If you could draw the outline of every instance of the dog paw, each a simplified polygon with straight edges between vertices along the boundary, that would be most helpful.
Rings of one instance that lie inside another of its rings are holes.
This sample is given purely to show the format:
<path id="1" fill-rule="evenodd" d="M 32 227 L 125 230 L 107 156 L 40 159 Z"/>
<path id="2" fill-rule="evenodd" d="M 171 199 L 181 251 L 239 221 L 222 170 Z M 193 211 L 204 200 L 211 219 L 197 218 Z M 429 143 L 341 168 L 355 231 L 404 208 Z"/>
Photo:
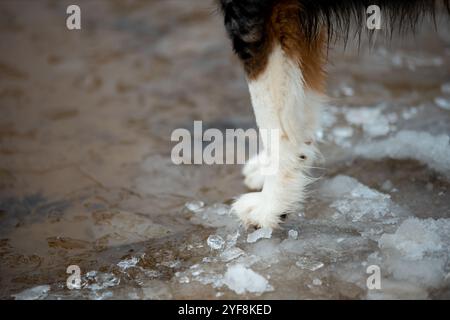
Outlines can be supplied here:
<path id="1" fill-rule="evenodd" d="M 252 227 L 261 228 L 277 228 L 281 220 L 280 216 L 284 213 L 278 211 L 272 200 L 267 197 L 261 192 L 243 194 L 232 206 L 232 212 L 236 214 L 242 222 L 246 228 Z"/>

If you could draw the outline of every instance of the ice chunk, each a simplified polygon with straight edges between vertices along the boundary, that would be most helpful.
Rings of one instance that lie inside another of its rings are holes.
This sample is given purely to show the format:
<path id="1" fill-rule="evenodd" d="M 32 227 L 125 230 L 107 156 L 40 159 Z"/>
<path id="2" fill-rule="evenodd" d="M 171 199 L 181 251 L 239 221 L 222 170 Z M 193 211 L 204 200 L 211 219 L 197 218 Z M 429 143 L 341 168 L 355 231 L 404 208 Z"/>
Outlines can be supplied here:
<path id="1" fill-rule="evenodd" d="M 196 201 L 187 202 L 185 205 L 186 208 L 191 211 L 194 212 L 200 211 L 204 206 L 205 205 L 203 201 L 199 201 L 195 200 Z"/>
<path id="2" fill-rule="evenodd" d="M 355 179 L 348 176 L 339 175 L 327 181 L 321 186 L 320 195 L 327 197 L 338 198 L 343 196 L 349 193 L 360 186 L 360 183 Z"/>
<path id="3" fill-rule="evenodd" d="M 297 240 L 298 238 L 298 231 L 294 230 L 289 230 L 288 232 L 288 236 L 290 239 Z"/>
<path id="4" fill-rule="evenodd" d="M 120 261 L 121 262 L 117 263 L 117 266 L 123 270 L 127 270 L 128 269 L 136 266 L 140 259 L 137 257 L 132 257 L 132 258 Z"/>
<path id="5" fill-rule="evenodd" d="M 235 247 L 231 247 L 222 252 L 220 256 L 221 260 L 225 262 L 228 262 L 235 259 L 239 257 L 245 253 L 242 249 Z"/>
<path id="6" fill-rule="evenodd" d="M 224 247 L 225 243 L 225 241 L 221 236 L 217 235 L 210 235 L 207 240 L 207 243 L 209 247 L 215 250 L 220 250 Z"/>
<path id="7" fill-rule="evenodd" d="M 215 204 L 210 208 L 215 211 L 217 215 L 228 215 L 230 212 L 230 207 L 224 204 L 218 203 L 220 204 Z"/>
<path id="8" fill-rule="evenodd" d="M 191 282 L 190 281 L 189 277 L 185 276 L 181 276 L 179 279 L 179 283 L 183 284 L 187 284 Z"/>
<path id="9" fill-rule="evenodd" d="M 320 279 L 316 278 L 314 279 L 313 280 L 313 285 L 317 286 L 321 286 L 322 285 L 322 281 Z"/>
<path id="10" fill-rule="evenodd" d="M 375 159 L 381 159 L 387 157 L 395 159 L 414 159 L 426 164 L 431 168 L 443 173 L 450 177 L 450 137 L 446 134 L 434 136 L 426 132 L 404 131 L 400 131 L 394 136 L 382 141 L 359 145 L 354 148 L 355 154 L 366 158 Z"/>
<path id="11" fill-rule="evenodd" d="M 411 218 L 404 221 L 397 230 L 395 234 L 385 234 L 380 238 L 379 243 L 380 248 L 385 249 L 392 249 L 397 251 L 405 258 L 412 260 L 422 259 L 426 252 L 432 252 L 441 250 L 442 244 L 439 237 L 433 229 L 433 226 L 429 225 L 426 220 L 424 221 L 415 218 Z"/>
<path id="12" fill-rule="evenodd" d="M 309 271 L 314 271 L 318 270 L 324 266 L 324 263 L 304 257 L 302 257 L 296 262 L 296 266 L 300 267 L 302 269 L 311 270 Z"/>
<path id="13" fill-rule="evenodd" d="M 427 288 L 438 288 L 446 285 L 445 282 L 446 269 L 448 268 L 448 258 L 450 250 L 450 219 L 442 219 L 436 220 L 430 219 L 422 220 L 415 218 L 409 218 L 403 222 L 394 234 L 385 234 L 379 239 L 378 244 L 385 259 L 383 268 L 388 271 L 392 275 L 394 279 L 417 285 L 418 284 Z"/>
<path id="14" fill-rule="evenodd" d="M 120 278 L 117 278 L 114 274 L 110 273 L 104 273 L 95 271 L 91 271 L 86 274 L 86 278 L 87 276 L 89 283 L 85 287 L 94 291 L 102 290 L 107 288 L 116 286 L 120 284 Z M 94 281 L 93 283 L 91 282 Z"/>
<path id="15" fill-rule="evenodd" d="M 450 99 L 442 98 L 444 97 L 436 97 L 434 100 L 435 104 L 439 107 L 445 110 L 446 110 L 450 111 Z"/>
<path id="16" fill-rule="evenodd" d="M 267 238 L 265 239 L 270 239 L 272 235 L 272 229 L 270 228 L 261 228 L 249 234 L 247 238 L 247 242 L 250 243 L 254 243 L 258 241 L 260 239 Z"/>
<path id="17" fill-rule="evenodd" d="M 278 239 L 271 239 L 269 240 L 259 241 L 253 245 L 250 249 L 252 254 L 265 262 L 270 264 L 279 262 L 280 250 L 280 244 Z"/>
<path id="18" fill-rule="evenodd" d="M 360 183 L 355 179 L 347 176 L 339 175 L 328 181 L 321 187 L 321 195 L 335 199 L 330 205 L 331 208 L 335 208 L 338 213 L 333 217 L 337 219 L 342 216 L 349 219 L 354 222 L 371 220 L 389 217 L 394 217 L 401 212 L 393 209 L 394 205 L 390 199 L 390 195 L 381 193 Z"/>
<path id="19" fill-rule="evenodd" d="M 238 294 L 243 294 L 247 292 L 254 293 L 262 293 L 273 290 L 273 289 L 265 278 L 251 269 L 239 264 L 237 265 L 230 266 L 224 276 L 223 283 L 229 288 Z"/>
<path id="20" fill-rule="evenodd" d="M 227 236 L 226 243 L 226 247 L 229 248 L 234 247 L 236 245 L 237 241 L 240 236 L 240 234 L 239 230 L 232 234 L 228 234 Z"/>
<path id="21" fill-rule="evenodd" d="M 25 290 L 19 293 L 12 295 L 16 300 L 41 300 L 47 297 L 50 290 L 50 286 L 48 285 L 40 285 L 42 286 L 37 286 L 30 289 Z"/>

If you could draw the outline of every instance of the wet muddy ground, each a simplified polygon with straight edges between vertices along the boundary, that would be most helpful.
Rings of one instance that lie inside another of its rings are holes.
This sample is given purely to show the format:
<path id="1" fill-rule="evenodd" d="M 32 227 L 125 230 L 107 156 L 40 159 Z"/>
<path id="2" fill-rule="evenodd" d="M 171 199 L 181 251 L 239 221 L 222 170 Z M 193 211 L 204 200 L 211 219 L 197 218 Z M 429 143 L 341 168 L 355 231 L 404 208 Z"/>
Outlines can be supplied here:
<path id="1" fill-rule="evenodd" d="M 416 37 L 398 38 L 389 44 L 379 40 L 370 52 L 364 42 L 361 47 L 332 45 L 329 55 L 329 100 L 323 119 L 324 129 L 319 133 L 324 160 L 312 174 L 322 178 L 311 186 L 305 208 L 288 217 L 282 228 L 255 241 L 228 212 L 232 199 L 245 191 L 239 165 L 199 166 L 174 166 L 171 161 L 171 132 L 178 128 L 191 128 L 194 120 L 202 120 L 206 126 L 222 129 L 255 127 L 243 72 L 233 56 L 213 4 L 205 0 L 125 1 L 79 1 L 82 12 L 82 31 L 68 31 L 65 25 L 67 1 L 5 1 L 0 5 L 0 299 L 153 299 L 276 298 L 303 299 L 450 298 L 450 36 L 446 22 L 436 32 L 431 23 L 425 23 Z M 66 268 L 76 264 L 81 270 L 81 290 L 68 290 Z M 381 269 L 381 289 L 367 289 L 368 267 L 375 265 Z"/>

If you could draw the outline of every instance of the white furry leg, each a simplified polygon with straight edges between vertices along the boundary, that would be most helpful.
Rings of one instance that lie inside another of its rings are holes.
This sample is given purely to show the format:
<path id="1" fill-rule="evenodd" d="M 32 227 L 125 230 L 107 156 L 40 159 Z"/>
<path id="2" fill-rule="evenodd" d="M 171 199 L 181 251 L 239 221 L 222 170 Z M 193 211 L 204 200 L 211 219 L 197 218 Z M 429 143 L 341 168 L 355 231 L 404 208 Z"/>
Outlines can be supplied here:
<path id="1" fill-rule="evenodd" d="M 267 227 L 274 228 L 278 226 L 281 215 L 297 210 L 304 198 L 304 190 L 309 181 L 306 170 L 312 165 L 317 151 L 314 146 L 314 138 L 318 122 L 318 114 L 322 100 L 321 95 L 309 90 L 305 90 L 302 74 L 298 64 L 287 57 L 279 45 L 274 50 L 270 56 L 268 65 L 265 71 L 257 80 L 249 81 L 249 87 L 257 123 L 260 129 L 276 131 L 280 134 L 278 149 L 268 148 L 269 142 L 263 138 L 263 143 L 265 147 L 265 155 L 271 164 L 277 164 L 278 170 L 262 176 L 258 159 L 253 159 L 244 169 L 246 184 L 253 188 L 263 185 L 262 191 L 242 195 L 233 205 L 233 210 L 246 226 Z"/>
<path id="2" fill-rule="evenodd" d="M 260 190 L 263 188 L 265 177 L 263 170 L 263 165 L 268 159 L 267 155 L 265 151 L 261 151 L 260 153 L 256 155 L 249 159 L 249 160 L 245 165 L 242 172 L 245 178 L 244 183 L 249 189 L 254 190 Z"/>
<path id="3" fill-rule="evenodd" d="M 310 166 L 311 162 L 304 154 L 314 154 L 313 145 L 305 145 L 296 152 L 292 148 L 290 144 L 280 140 L 280 159 L 275 160 L 273 156 L 274 161 L 279 161 L 279 168 L 277 173 L 264 176 L 265 181 L 262 191 L 242 195 L 233 205 L 233 209 L 246 227 L 252 226 L 273 228 L 277 227 L 280 222 L 280 215 L 292 212 L 298 209 L 304 198 L 304 189 L 310 180 L 305 173 L 306 169 Z M 303 150 L 305 153 L 298 152 Z"/>

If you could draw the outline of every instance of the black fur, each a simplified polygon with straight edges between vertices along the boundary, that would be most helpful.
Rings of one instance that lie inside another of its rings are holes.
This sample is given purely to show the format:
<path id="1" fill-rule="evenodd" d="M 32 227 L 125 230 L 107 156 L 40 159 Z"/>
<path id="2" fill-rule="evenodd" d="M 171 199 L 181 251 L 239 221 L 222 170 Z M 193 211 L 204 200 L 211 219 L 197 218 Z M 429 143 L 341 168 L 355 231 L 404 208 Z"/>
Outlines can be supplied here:
<path id="1" fill-rule="evenodd" d="M 382 17 L 383 27 L 387 34 L 391 34 L 395 31 L 401 33 L 414 30 L 424 17 L 428 15 L 434 19 L 437 10 L 443 9 L 450 13 L 450 0 L 340 0 L 299 0 L 302 10 L 300 21 L 306 36 L 310 39 L 316 37 L 320 29 L 325 26 L 328 33 L 328 41 L 334 38 L 342 38 L 346 41 L 349 35 L 351 24 L 355 22 L 356 28 L 356 34 L 360 35 L 362 29 L 369 30 L 365 27 L 367 16 L 366 10 L 370 5 L 379 5 Z"/>
<path id="2" fill-rule="evenodd" d="M 253 57 L 263 44 L 266 36 L 265 31 L 266 21 L 270 16 L 274 0 L 220 0 L 221 8 L 224 15 L 224 20 L 226 29 L 232 41 L 234 50 L 242 60 L 247 60 Z"/>
<path id="3" fill-rule="evenodd" d="M 378 5 L 381 10 L 383 29 L 389 33 L 396 31 L 401 33 L 409 30 L 413 30 L 426 14 L 434 17 L 437 10 L 442 9 L 450 13 L 450 0 L 298 0 L 301 11 L 299 21 L 306 38 L 312 40 L 318 36 L 321 30 L 325 30 L 328 34 L 328 41 L 340 38 L 348 39 L 352 22 L 361 27 L 356 29 L 356 34 L 360 34 L 366 22 L 367 16 L 366 10 L 371 5 Z M 261 45 L 265 38 L 264 28 L 266 20 L 270 16 L 273 6 L 278 0 L 220 0 L 220 6 L 224 15 L 226 28 L 233 43 L 234 50 L 244 60 L 252 57 Z"/>

